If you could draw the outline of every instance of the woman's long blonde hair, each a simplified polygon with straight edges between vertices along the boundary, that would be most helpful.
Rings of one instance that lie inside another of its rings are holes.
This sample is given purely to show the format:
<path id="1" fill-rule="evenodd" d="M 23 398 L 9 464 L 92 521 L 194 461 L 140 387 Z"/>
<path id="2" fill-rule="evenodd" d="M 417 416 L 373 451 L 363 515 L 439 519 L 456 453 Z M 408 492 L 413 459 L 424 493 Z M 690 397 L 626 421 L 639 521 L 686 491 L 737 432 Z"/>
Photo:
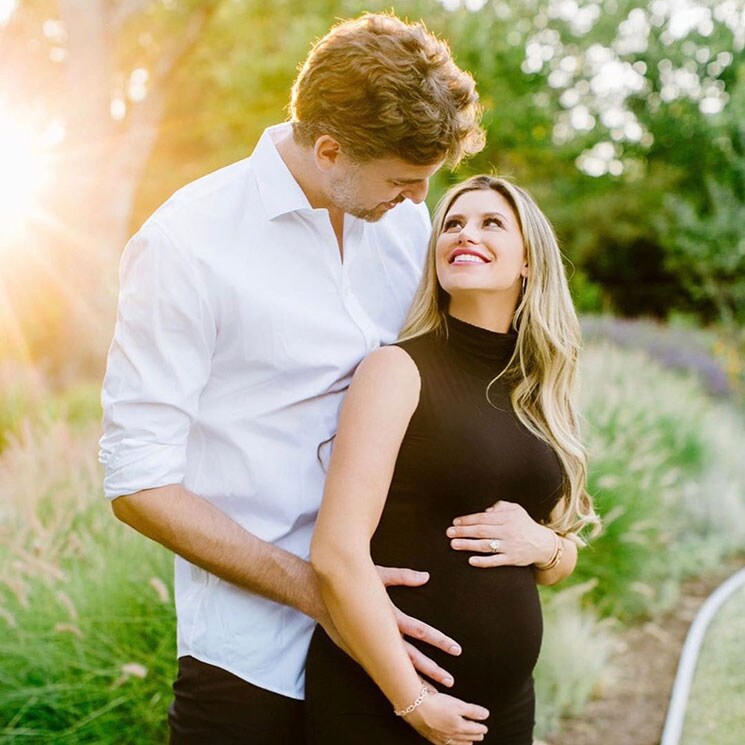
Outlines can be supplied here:
<path id="1" fill-rule="evenodd" d="M 502 195 L 511 206 L 519 222 L 526 253 L 529 275 L 513 317 L 512 325 L 517 333 L 515 352 L 507 366 L 490 385 L 503 376 L 513 384 L 511 397 L 515 413 L 526 427 L 552 447 L 560 460 L 564 476 L 564 488 L 562 498 L 552 513 L 548 526 L 561 534 L 578 536 L 584 528 L 598 529 L 599 521 L 586 488 L 587 470 L 587 453 L 580 439 L 574 398 L 578 354 L 580 347 L 580 327 L 569 291 L 560 249 L 551 225 L 526 191 L 504 179 L 486 175 L 477 175 L 450 189 L 440 201 L 436 209 L 424 273 L 400 337 L 406 339 L 434 331 L 446 334 L 449 297 L 439 284 L 436 271 L 436 246 L 447 214 L 455 201 L 464 193 L 481 190 L 492 190 Z"/>

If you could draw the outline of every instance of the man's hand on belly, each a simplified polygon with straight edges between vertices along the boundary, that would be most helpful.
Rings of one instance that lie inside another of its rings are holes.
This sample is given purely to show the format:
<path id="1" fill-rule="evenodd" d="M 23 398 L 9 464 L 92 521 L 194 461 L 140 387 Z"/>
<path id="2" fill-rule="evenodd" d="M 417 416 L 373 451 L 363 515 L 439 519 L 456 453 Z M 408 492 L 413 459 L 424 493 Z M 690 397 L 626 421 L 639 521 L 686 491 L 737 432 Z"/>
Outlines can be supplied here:
<path id="1" fill-rule="evenodd" d="M 427 643 L 449 654 L 456 656 L 461 653 L 461 648 L 454 640 L 435 628 L 417 619 L 407 615 L 393 606 L 399 629 L 403 637 L 410 637 Z M 412 663 L 418 672 L 434 681 L 451 688 L 454 682 L 452 675 L 434 662 L 413 645 L 404 639 L 405 646 Z M 404 586 L 417 587 L 426 583 L 429 579 L 429 573 L 409 569 L 382 567 L 376 567 L 380 577 L 386 587 L 391 586 Z"/>

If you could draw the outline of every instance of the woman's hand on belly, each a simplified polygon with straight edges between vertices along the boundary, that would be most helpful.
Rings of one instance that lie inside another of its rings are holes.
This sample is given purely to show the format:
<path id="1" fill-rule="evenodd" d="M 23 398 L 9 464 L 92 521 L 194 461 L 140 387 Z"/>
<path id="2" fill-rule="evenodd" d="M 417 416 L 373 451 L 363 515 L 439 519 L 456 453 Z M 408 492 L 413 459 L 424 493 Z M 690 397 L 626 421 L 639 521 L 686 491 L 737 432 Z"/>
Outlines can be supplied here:
<path id="1" fill-rule="evenodd" d="M 474 566 L 484 568 L 500 566 L 526 566 L 537 563 L 547 563 L 551 558 L 555 545 L 555 534 L 551 529 L 534 521 L 523 507 L 515 503 L 500 501 L 484 512 L 455 518 L 451 527 L 447 529 L 447 535 L 451 540 L 451 546 L 454 550 L 488 554 L 484 556 L 474 556 L 469 558 L 469 563 Z"/>
<path id="2" fill-rule="evenodd" d="M 420 734 L 430 742 L 436 745 L 465 745 L 469 743 L 483 741 L 487 728 L 482 722 L 488 718 L 490 712 L 482 706 L 466 703 L 454 697 L 428 689 L 429 693 L 413 711 L 403 718 Z"/>

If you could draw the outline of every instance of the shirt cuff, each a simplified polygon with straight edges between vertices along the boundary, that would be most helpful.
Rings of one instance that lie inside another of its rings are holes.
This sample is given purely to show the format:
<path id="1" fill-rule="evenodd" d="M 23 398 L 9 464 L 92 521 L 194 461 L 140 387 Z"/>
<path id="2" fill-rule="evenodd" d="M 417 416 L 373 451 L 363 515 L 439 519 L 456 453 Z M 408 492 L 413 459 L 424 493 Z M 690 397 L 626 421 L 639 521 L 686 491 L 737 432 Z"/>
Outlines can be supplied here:
<path id="1" fill-rule="evenodd" d="M 186 445 L 174 445 L 159 443 L 145 442 L 124 438 L 117 444 L 112 452 L 108 453 L 102 448 L 100 460 L 105 465 L 104 492 L 106 497 L 110 499 L 134 493 L 139 491 L 183 482 L 186 468 Z"/>

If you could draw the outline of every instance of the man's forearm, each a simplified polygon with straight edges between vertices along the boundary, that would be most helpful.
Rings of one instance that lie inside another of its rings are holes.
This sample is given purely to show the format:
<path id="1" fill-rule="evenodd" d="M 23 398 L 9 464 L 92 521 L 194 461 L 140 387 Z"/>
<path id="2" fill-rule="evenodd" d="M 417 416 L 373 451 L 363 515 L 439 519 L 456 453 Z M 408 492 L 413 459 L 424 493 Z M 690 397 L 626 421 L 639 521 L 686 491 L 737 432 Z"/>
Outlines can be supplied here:
<path id="1" fill-rule="evenodd" d="M 210 503 L 178 485 L 171 485 L 116 498 L 111 505 L 116 516 L 139 532 L 163 545 L 192 563 L 223 579 L 254 593 L 294 608 L 322 624 L 334 639 L 336 634 L 321 595 L 317 578 L 309 563 L 292 554 L 256 537 Z M 451 653 L 455 642 L 441 632 L 404 615 L 399 621 L 401 631 Z M 415 650 L 417 657 L 413 660 L 417 669 L 443 685 L 452 685 L 449 673 Z M 418 573 L 400 570 L 387 570 L 388 583 L 416 586 L 427 580 Z"/>
<path id="2" fill-rule="evenodd" d="M 209 502 L 177 484 L 142 491 L 115 499 L 112 508 L 116 516 L 139 532 L 163 545 L 188 561 L 229 582 L 274 601 L 291 606 L 317 620 L 325 618 L 325 608 L 321 599 L 316 578 L 308 562 L 253 535 Z"/>

